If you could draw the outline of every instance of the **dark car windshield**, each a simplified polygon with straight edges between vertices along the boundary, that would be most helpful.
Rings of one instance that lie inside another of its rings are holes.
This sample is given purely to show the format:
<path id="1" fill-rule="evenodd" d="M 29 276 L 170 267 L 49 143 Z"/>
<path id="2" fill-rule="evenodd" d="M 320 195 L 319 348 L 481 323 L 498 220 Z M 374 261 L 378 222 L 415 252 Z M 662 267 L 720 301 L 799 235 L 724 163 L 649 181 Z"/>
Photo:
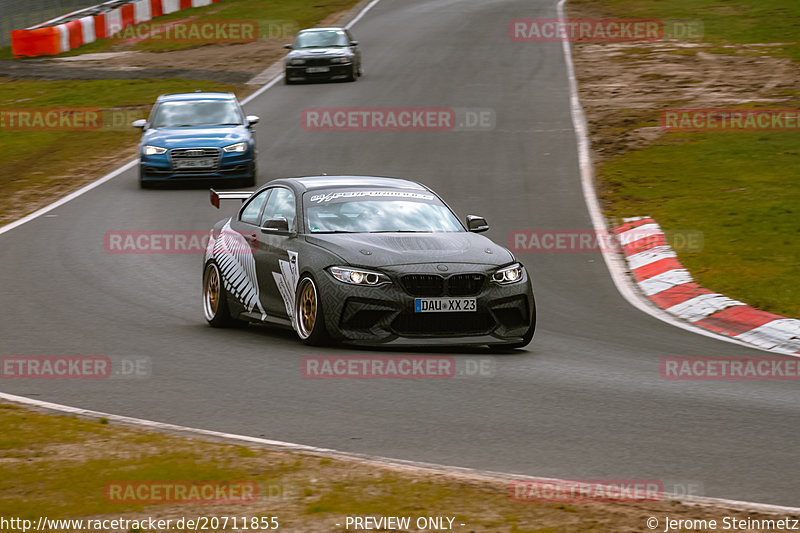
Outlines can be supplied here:
<path id="1" fill-rule="evenodd" d="M 243 125 L 244 121 L 237 104 L 231 100 L 181 100 L 177 101 L 167 101 L 159 103 L 156 107 L 151 118 L 151 124 L 153 128 L 170 127 L 184 127 L 208 125 Z"/>
<path id="2" fill-rule="evenodd" d="M 341 30 L 327 30 L 323 31 L 318 31 L 302 32 L 297 37 L 294 46 L 295 49 L 300 48 L 335 47 L 343 47 L 349 45 L 345 32 Z"/>
<path id="3" fill-rule="evenodd" d="M 434 195 L 426 191 L 388 190 L 332 190 L 308 192 L 304 196 L 306 224 L 310 233 L 361 233 L 402 232 L 457 232 L 465 230 L 452 212 Z"/>

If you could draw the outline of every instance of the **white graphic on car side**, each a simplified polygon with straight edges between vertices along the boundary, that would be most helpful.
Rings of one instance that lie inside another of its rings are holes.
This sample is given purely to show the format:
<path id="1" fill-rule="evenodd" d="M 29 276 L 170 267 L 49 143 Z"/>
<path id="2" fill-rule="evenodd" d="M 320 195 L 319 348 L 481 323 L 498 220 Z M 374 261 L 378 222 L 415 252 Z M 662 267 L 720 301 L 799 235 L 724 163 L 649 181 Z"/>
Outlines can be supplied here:
<path id="1" fill-rule="evenodd" d="M 231 219 L 228 220 L 221 231 L 219 236 L 213 243 L 209 242 L 209 247 L 213 247 L 211 253 L 220 268 L 225 288 L 230 293 L 245 306 L 248 312 L 252 312 L 257 307 L 261 315 L 261 320 L 265 320 L 267 315 L 260 302 L 260 294 L 256 272 L 256 265 L 251 246 L 239 233 L 231 229 L 230 225 Z"/>
<path id="2" fill-rule="evenodd" d="M 293 318 L 295 301 L 295 297 L 298 280 L 298 253 L 293 251 L 288 251 L 289 261 L 279 260 L 279 265 L 281 272 L 273 272 L 274 279 L 285 305 L 286 311 L 289 318 Z M 294 321 L 291 322 L 294 328 Z"/>

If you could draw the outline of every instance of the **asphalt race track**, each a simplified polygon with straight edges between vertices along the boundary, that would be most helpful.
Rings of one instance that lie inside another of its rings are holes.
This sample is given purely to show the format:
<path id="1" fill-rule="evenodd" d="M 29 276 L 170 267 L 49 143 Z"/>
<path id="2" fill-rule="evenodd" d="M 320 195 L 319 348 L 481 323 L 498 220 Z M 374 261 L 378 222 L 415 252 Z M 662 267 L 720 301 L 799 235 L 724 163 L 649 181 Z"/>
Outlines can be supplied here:
<path id="1" fill-rule="evenodd" d="M 104 233 L 119 230 L 205 230 L 238 207 L 235 201 L 218 211 L 209 205 L 207 190 L 140 190 L 133 169 L 42 217 L 1 235 L 3 319 L 0 324 L 0 355 L 101 355 L 152 358 L 152 377 L 135 380 L 1 380 L 2 392 L 134 417 L 388 457 L 568 479 L 657 479 L 701 483 L 707 496 L 798 506 L 800 396 L 793 381 L 668 381 L 660 378 L 659 361 L 665 356 L 757 356 L 765 353 L 688 332 L 664 323 L 633 308 L 618 293 L 599 253 L 520 254 L 534 278 L 539 315 L 537 334 L 528 349 L 495 357 L 495 377 L 438 380 L 308 380 L 300 375 L 303 355 L 385 353 L 347 348 L 310 349 L 300 344 L 292 333 L 258 326 L 242 330 L 214 330 L 205 324 L 200 303 L 201 256 L 197 254 L 110 254 L 104 250 Z M 365 77 L 357 82 L 273 87 L 247 105 L 248 113 L 259 115 L 259 184 L 280 176 L 315 174 L 367 174 L 411 177 L 433 186 L 461 216 L 481 213 L 493 227 L 487 235 L 505 246 L 514 229 L 592 229 L 580 183 L 565 61 L 560 43 L 514 43 L 508 36 L 508 22 L 516 18 L 557 17 L 553 0 L 383 0 L 352 28 L 364 51 Z M 309 107 L 406 107 L 493 108 L 497 119 L 494 131 L 429 131 L 335 132 L 307 131 L 301 127 L 301 111 Z M 482 350 L 459 352 L 438 350 L 434 353 L 493 357 Z"/>

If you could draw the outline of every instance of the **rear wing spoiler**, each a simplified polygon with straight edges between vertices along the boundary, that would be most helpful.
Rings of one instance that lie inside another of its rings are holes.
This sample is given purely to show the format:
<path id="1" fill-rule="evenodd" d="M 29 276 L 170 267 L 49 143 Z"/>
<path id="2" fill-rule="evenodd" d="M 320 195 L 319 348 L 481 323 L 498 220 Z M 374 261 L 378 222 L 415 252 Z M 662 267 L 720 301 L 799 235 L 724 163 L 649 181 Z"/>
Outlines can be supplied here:
<path id="1" fill-rule="evenodd" d="M 230 191 L 220 192 L 216 191 L 212 188 L 210 191 L 210 201 L 212 205 L 219 209 L 220 207 L 220 200 L 240 200 L 243 202 L 249 198 L 254 193 L 251 191 Z"/>

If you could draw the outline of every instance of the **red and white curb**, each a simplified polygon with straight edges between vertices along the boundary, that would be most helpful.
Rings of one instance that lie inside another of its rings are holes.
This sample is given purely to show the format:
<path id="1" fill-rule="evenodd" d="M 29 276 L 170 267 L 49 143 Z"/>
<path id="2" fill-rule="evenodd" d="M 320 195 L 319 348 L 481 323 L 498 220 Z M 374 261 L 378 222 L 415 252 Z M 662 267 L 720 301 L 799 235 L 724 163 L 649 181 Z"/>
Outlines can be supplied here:
<path id="1" fill-rule="evenodd" d="M 27 28 L 11 31 L 12 50 L 15 57 L 33 57 L 45 55 L 57 55 L 101 39 L 108 38 L 129 26 L 146 22 L 158 17 L 186 9 L 206 6 L 222 0 L 132 0 L 121 4 L 115 0 L 79 10 Z"/>
<path id="2" fill-rule="evenodd" d="M 758 310 L 744 303 L 713 292 L 698 285 L 677 258 L 676 254 L 668 244 L 660 227 L 651 217 L 624 218 L 624 224 L 613 230 L 619 239 L 631 274 L 644 296 L 657 306 L 672 315 L 710 331 L 765 349 L 785 353 L 800 354 L 800 321 Z"/>

